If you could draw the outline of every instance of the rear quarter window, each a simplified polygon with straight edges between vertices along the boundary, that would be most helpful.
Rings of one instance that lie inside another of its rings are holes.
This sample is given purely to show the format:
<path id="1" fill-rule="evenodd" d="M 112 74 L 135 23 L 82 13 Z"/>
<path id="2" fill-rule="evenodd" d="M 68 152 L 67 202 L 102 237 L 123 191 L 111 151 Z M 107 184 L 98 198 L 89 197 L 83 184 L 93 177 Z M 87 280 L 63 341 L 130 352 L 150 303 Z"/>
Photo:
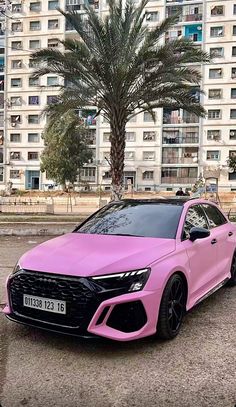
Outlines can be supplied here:
<path id="1" fill-rule="evenodd" d="M 227 221 L 226 217 L 222 214 L 220 210 L 214 206 L 209 204 L 203 204 L 202 206 L 207 216 L 210 228 L 214 228 L 222 225 L 227 223 Z"/>

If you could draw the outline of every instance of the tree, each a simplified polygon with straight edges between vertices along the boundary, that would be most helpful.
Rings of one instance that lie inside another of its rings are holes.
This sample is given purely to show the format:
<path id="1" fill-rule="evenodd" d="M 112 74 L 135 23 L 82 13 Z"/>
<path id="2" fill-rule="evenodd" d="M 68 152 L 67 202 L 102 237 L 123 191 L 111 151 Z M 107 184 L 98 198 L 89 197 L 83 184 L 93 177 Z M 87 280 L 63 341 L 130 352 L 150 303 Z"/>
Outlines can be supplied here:
<path id="1" fill-rule="evenodd" d="M 81 123 L 79 119 L 73 111 L 67 111 L 60 119 L 56 121 L 49 120 L 49 122 L 43 135 L 45 146 L 45 148 L 41 156 L 41 172 L 47 171 L 47 177 L 61 184 L 65 187 L 67 181 L 73 184 L 77 179 L 79 171 L 83 166 L 86 163 L 92 158 L 92 153 L 87 145 L 88 139 L 88 131 Z"/>
<path id="2" fill-rule="evenodd" d="M 131 117 L 142 112 L 150 112 L 154 118 L 154 109 L 164 107 L 175 109 L 181 108 L 202 117 L 206 113 L 200 103 L 193 94 L 193 89 L 199 87 L 201 76 L 198 64 L 210 61 L 208 55 L 194 46 L 193 42 L 185 38 L 180 38 L 164 43 L 163 39 L 168 31 L 178 20 L 178 16 L 168 18 L 152 30 L 148 29 L 145 19 L 145 10 L 148 0 L 142 0 L 139 6 L 135 6 L 132 0 L 127 0 L 124 9 L 122 0 L 108 0 L 109 8 L 109 15 L 100 17 L 91 7 L 86 7 L 87 19 L 75 12 L 67 12 L 61 11 L 67 22 L 79 33 L 80 39 L 67 39 L 63 41 L 64 51 L 56 49 L 46 49 L 36 52 L 31 56 L 39 65 L 33 75 L 37 77 L 50 73 L 57 74 L 65 79 L 66 86 L 62 90 L 57 104 L 48 107 L 48 113 L 54 118 L 70 109 L 80 109 L 86 106 L 97 106 L 98 114 L 102 112 L 105 118 L 109 121 L 111 130 L 110 140 L 111 144 L 110 159 L 113 195 L 116 199 L 122 196 L 123 178 L 126 124 Z"/>

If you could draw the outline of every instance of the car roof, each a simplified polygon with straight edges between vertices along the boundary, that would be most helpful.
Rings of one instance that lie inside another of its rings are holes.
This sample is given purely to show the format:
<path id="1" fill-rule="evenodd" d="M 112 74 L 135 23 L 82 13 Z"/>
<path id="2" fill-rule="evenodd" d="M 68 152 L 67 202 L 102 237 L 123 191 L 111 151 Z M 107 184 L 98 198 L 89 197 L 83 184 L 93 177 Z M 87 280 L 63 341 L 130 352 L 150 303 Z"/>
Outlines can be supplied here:
<path id="1" fill-rule="evenodd" d="M 164 197 L 160 198 L 134 199 L 131 198 L 127 199 L 123 199 L 119 201 L 113 201 L 109 203 L 116 203 L 122 203 L 121 202 L 129 204 L 133 203 L 140 204 L 165 204 L 170 205 L 183 206 L 187 203 L 191 204 L 192 203 L 206 203 L 216 205 L 218 204 L 215 202 L 210 201 L 206 199 L 197 197 L 192 198 L 188 196 L 181 196 L 179 197 L 174 197 L 166 198 Z"/>
<path id="2" fill-rule="evenodd" d="M 115 201 L 114 203 L 118 203 L 123 202 L 129 204 L 129 203 L 146 204 L 150 203 L 151 204 L 171 204 L 180 206 L 184 205 L 185 202 L 190 200 L 190 197 L 183 197 L 185 196 L 178 198 L 172 197 L 174 198 L 154 198 L 148 199 L 150 198 L 144 199 L 123 199 L 119 201 Z"/>

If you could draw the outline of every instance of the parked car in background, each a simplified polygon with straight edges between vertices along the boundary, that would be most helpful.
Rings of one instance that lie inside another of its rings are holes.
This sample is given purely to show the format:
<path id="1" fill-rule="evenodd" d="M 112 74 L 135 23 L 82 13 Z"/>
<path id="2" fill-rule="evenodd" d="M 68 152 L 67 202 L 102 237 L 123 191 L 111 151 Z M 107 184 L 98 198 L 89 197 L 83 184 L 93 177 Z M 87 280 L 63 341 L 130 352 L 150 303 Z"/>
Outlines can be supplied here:
<path id="1" fill-rule="evenodd" d="M 124 200 L 108 204 L 87 219 L 71 233 L 52 239 L 37 246 L 21 257 L 7 282 L 8 302 L 4 311 L 7 317 L 13 321 L 54 331 L 83 336 L 95 335 L 122 341 L 137 339 L 154 334 L 164 339 L 172 339 L 179 333 L 184 315 L 189 310 L 225 284 L 236 285 L 236 226 L 231 223 L 216 204 L 200 199 L 181 199 Z"/>

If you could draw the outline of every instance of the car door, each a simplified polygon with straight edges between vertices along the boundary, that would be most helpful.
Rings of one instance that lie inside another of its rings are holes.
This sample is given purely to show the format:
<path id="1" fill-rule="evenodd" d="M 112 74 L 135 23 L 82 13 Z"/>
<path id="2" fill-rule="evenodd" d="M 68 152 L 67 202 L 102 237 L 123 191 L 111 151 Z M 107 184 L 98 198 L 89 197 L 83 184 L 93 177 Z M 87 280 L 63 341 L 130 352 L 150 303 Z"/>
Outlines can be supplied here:
<path id="1" fill-rule="evenodd" d="M 212 242 L 212 235 L 209 236 L 203 239 L 198 239 L 193 242 L 189 240 L 189 233 L 192 227 L 201 227 L 209 229 L 209 227 L 206 215 L 200 204 L 196 204 L 189 207 L 187 211 L 183 228 L 182 240 L 182 244 L 186 251 L 189 261 L 189 304 L 194 305 L 194 303 L 206 294 L 214 285 L 215 277 L 217 273 L 217 245 Z"/>
<path id="2" fill-rule="evenodd" d="M 233 254 L 235 250 L 236 234 L 236 229 L 234 225 L 227 221 L 227 220 L 221 211 L 215 206 L 209 203 L 210 204 L 202 204 L 203 209 L 206 214 L 211 232 L 212 239 L 215 239 L 215 245 L 217 248 L 217 252 L 218 274 L 216 277 L 216 284 L 226 278 L 230 275 L 230 271 Z"/>

